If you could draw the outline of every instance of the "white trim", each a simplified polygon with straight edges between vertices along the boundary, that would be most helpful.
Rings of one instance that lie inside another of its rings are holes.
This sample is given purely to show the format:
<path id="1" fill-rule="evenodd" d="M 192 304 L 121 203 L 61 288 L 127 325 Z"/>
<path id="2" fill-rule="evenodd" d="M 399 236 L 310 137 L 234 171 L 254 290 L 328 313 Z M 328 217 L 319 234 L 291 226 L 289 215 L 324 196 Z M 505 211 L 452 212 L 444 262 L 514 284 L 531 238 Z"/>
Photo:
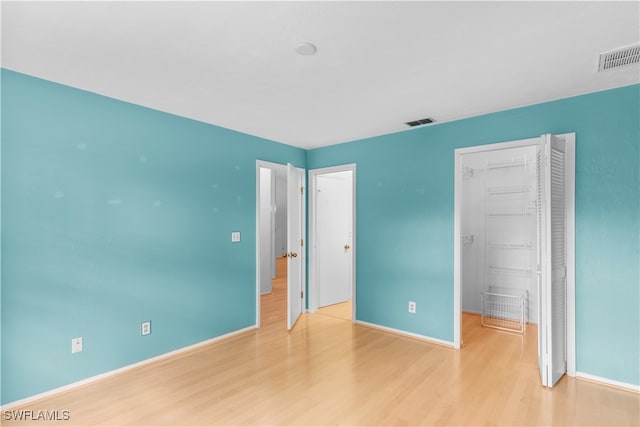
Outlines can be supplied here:
<path id="1" fill-rule="evenodd" d="M 640 393 L 640 385 L 636 385 L 617 381 L 593 375 L 577 371 L 574 376 L 578 379 L 591 382 L 622 389 L 633 392 Z"/>
<path id="2" fill-rule="evenodd" d="M 454 246 L 454 296 L 453 319 L 454 334 L 453 339 L 453 347 L 459 350 L 461 347 L 461 318 L 462 314 L 461 305 L 461 249 L 460 245 L 461 241 L 461 215 L 462 195 L 461 181 L 459 178 L 461 175 L 461 158 L 462 154 L 457 148 L 454 152 L 454 159 L 455 163 L 454 170 Z"/>
<path id="3" fill-rule="evenodd" d="M 308 170 L 308 176 L 309 180 L 308 197 L 309 216 L 308 219 L 308 247 L 307 247 L 309 256 L 308 260 L 309 268 L 309 275 L 308 279 L 309 283 L 308 294 L 308 311 L 311 313 L 315 313 L 318 308 L 316 277 L 316 252 L 315 248 L 316 234 L 316 214 L 317 174 L 316 170 Z"/>
<path id="4" fill-rule="evenodd" d="M 566 238 L 567 252 L 566 292 L 567 304 L 566 311 L 567 333 L 566 341 L 567 349 L 567 376 L 576 377 L 575 315 L 575 151 L 576 137 L 575 133 L 559 135 L 566 141 L 565 152 L 566 150 L 566 188 L 565 201 L 567 208 L 566 216 L 566 221 L 567 234 Z"/>
<path id="5" fill-rule="evenodd" d="M 567 212 L 567 375 L 575 376 L 576 359 L 575 344 L 575 145 L 576 137 L 575 132 L 556 135 L 566 140 L 567 168 L 568 179 L 566 188 Z M 461 228 L 461 196 L 460 168 L 462 155 L 481 152 L 538 145 L 540 137 L 457 149 L 454 153 L 455 166 L 454 189 L 454 316 L 453 322 L 454 326 L 454 338 L 453 347 L 459 350 L 461 341 L 461 279 L 460 275 L 461 259 L 461 248 L 460 244 Z"/>
<path id="6" fill-rule="evenodd" d="M 84 385 L 88 384 L 137 368 L 147 365 L 154 362 L 176 356 L 226 339 L 256 329 L 256 326 L 251 326 L 234 331 L 203 341 L 184 347 L 156 356 L 113 370 L 100 374 L 60 387 L 6 404 L 0 408 L 0 411 L 10 409 L 30 403 L 34 401 L 55 395 L 59 393 L 71 390 Z"/>
<path id="7" fill-rule="evenodd" d="M 316 260 L 317 256 L 315 247 L 316 237 L 316 233 L 317 177 L 324 174 L 349 171 L 352 171 L 352 250 L 351 254 L 352 260 L 352 317 L 351 315 L 352 323 L 356 323 L 357 287 L 356 284 L 356 252 L 357 248 L 356 241 L 356 217 L 356 163 L 309 170 L 309 190 L 308 194 L 309 212 L 309 246 L 308 244 L 309 257 L 308 261 L 309 267 L 309 284 L 308 301 L 309 307 L 308 311 L 312 313 L 318 310 L 318 290 L 316 278 Z"/>
<path id="8" fill-rule="evenodd" d="M 429 343 L 447 347 L 450 348 L 454 348 L 453 342 L 447 341 L 418 334 L 375 324 L 358 320 L 355 323 L 362 326 L 382 331 L 391 333 L 396 335 L 403 336 L 424 341 Z"/>

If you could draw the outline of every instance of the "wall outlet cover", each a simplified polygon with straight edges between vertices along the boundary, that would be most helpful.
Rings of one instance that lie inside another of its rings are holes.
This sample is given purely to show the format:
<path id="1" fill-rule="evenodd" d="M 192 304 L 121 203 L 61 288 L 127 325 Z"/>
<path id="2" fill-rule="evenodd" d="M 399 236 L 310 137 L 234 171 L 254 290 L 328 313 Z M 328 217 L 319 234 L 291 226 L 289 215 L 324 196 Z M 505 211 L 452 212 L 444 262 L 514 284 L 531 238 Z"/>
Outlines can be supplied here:
<path id="1" fill-rule="evenodd" d="M 141 323 L 141 335 L 150 335 L 151 333 L 151 321 L 146 321 Z"/>
<path id="2" fill-rule="evenodd" d="M 412 301 L 409 301 L 408 306 L 408 312 L 412 314 L 415 314 L 416 312 L 416 302 Z"/>

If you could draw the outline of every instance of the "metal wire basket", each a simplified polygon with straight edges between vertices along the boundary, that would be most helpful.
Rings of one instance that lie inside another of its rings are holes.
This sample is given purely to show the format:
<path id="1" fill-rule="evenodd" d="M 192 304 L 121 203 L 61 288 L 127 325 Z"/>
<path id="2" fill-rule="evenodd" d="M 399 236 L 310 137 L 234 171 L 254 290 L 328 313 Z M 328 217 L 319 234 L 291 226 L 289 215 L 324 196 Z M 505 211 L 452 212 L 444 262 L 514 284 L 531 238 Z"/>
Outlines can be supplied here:
<path id="1" fill-rule="evenodd" d="M 489 288 L 489 290 L 481 293 L 482 299 L 481 325 L 498 329 L 522 333 L 526 331 L 527 309 L 527 299 L 528 295 L 526 290 L 512 290 L 496 288 Z"/>

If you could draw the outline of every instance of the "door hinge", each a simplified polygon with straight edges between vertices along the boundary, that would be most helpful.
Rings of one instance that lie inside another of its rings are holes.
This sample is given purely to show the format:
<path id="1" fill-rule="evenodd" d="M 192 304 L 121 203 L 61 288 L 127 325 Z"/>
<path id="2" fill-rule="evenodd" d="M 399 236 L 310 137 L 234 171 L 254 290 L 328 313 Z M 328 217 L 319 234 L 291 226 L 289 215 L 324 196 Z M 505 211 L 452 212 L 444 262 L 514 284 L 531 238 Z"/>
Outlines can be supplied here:
<path id="1" fill-rule="evenodd" d="M 301 239 L 301 246 L 304 246 L 304 241 L 305 240 Z"/>
<path id="2" fill-rule="evenodd" d="M 303 297 L 304 299 L 304 293 L 302 290 L 300 294 L 302 299 Z"/>
<path id="3" fill-rule="evenodd" d="M 300 187 L 300 193 L 301 195 L 304 194 L 304 187 Z"/>

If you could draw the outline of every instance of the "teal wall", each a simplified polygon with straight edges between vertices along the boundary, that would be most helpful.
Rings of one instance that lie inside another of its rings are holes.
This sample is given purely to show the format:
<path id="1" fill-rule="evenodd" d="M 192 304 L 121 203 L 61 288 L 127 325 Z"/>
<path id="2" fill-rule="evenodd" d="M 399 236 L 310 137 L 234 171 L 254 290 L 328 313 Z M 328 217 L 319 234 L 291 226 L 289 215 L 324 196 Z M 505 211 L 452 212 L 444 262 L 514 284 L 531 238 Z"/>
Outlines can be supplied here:
<path id="1" fill-rule="evenodd" d="M 309 151 L 303 150 L 126 103 L 2 69 L 1 142 L 1 377 L 2 403 L 10 402 L 255 324 L 255 163 L 257 159 L 311 168 L 357 163 L 357 319 L 449 341 L 453 340 L 453 173 L 455 148 L 527 138 L 545 133 L 577 132 L 576 197 L 576 253 L 577 369 L 582 372 L 632 384 L 640 384 L 640 229 L 640 85 L 636 85 Z M 83 335 L 85 351 L 71 355 L 70 340 Z M 140 321 L 153 320 L 153 335 L 140 337 Z M 405 311 L 409 298 L 418 302 L 418 314 L 410 316 Z M 230 231 L 242 231 L 242 243 L 230 244 Z"/>
<path id="2" fill-rule="evenodd" d="M 576 133 L 576 362 L 578 371 L 635 385 L 640 385 L 640 230 L 640 107 L 640 85 L 625 87 L 467 119 L 417 128 L 402 132 L 309 151 L 306 162 L 309 169 L 357 162 L 357 319 L 448 341 L 453 341 L 453 273 L 454 149 L 533 137 L 546 133 Z M 418 314 L 407 314 L 408 300 L 417 301 Z"/>
<path id="3" fill-rule="evenodd" d="M 2 242 L 2 309 L 1 403 L 10 402 L 255 324 L 256 279 L 255 192 L 257 159 L 305 167 L 306 154 L 304 150 L 148 109 L 2 69 L 2 143 L 1 150 Z M 71 338 L 84 336 L 84 352 L 70 353 Z M 152 319 L 152 335 L 140 337 L 140 322 Z M 231 230 L 242 232 L 242 243 L 230 243 Z"/>

